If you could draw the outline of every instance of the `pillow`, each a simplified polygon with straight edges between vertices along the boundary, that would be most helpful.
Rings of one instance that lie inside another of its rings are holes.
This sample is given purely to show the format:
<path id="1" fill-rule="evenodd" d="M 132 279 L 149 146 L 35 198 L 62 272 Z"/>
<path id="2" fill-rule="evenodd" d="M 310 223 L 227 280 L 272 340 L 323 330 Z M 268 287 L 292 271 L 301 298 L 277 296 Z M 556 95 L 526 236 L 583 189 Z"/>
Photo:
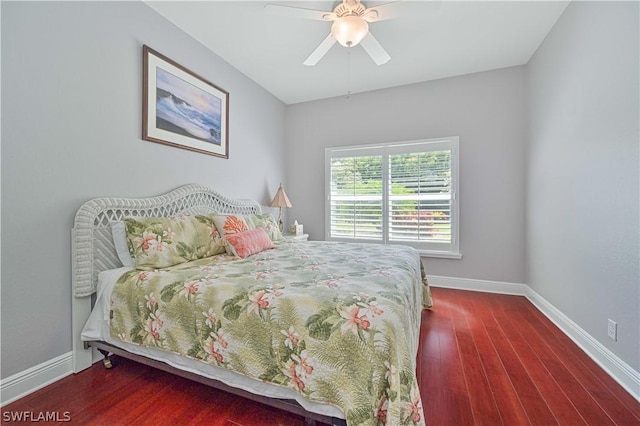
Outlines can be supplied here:
<path id="1" fill-rule="evenodd" d="M 264 213 L 262 214 L 256 214 L 246 215 L 245 219 L 250 229 L 263 228 L 272 241 L 278 241 L 283 239 L 279 226 L 271 213 Z"/>
<path id="2" fill-rule="evenodd" d="M 268 249 L 274 248 L 274 243 L 263 228 L 255 228 L 257 229 L 247 231 L 229 234 L 226 237 L 228 244 L 234 256 L 245 258 L 251 255 L 256 254 Z"/>
<path id="3" fill-rule="evenodd" d="M 228 254 L 234 254 L 228 245 L 227 235 L 246 231 L 250 229 L 247 223 L 244 219 L 242 215 L 213 215 L 213 221 L 217 230 L 221 237 L 224 245 Z"/>
<path id="4" fill-rule="evenodd" d="M 135 262 L 130 253 L 129 250 L 124 221 L 110 221 L 111 231 L 112 229 L 112 235 L 117 255 L 123 266 L 128 267 L 135 267 Z"/>
<path id="5" fill-rule="evenodd" d="M 213 219 L 214 215 L 199 215 L 195 216 L 165 217 L 140 217 L 123 219 L 130 253 L 134 260 L 136 268 L 149 270 L 163 268 L 226 252 L 224 245 L 214 224 Z"/>

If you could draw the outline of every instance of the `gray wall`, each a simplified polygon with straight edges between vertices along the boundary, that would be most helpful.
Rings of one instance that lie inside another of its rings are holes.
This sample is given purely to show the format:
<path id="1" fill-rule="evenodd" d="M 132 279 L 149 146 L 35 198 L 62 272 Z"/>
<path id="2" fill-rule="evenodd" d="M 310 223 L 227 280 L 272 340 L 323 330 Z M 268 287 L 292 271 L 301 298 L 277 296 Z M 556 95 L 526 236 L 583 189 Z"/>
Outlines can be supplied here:
<path id="1" fill-rule="evenodd" d="M 572 2 L 528 65 L 528 92 L 530 107 L 530 139 L 527 154 L 527 284 L 637 371 L 640 367 L 640 353 L 639 144 L 639 26 L 638 3 Z M 607 318 L 618 322 L 618 341 L 614 342 L 607 337 Z"/>
<path id="2" fill-rule="evenodd" d="M 286 125 L 286 154 L 287 174 L 286 189 L 293 205 L 288 217 L 303 223 L 311 239 L 324 239 L 324 151 L 325 147 L 365 144 L 460 135 L 460 156 L 461 260 L 424 258 L 427 272 L 433 275 L 523 283 L 525 278 L 524 257 L 524 178 L 526 126 L 525 117 L 525 71 L 523 66 L 498 70 L 352 95 L 350 99 L 342 97 L 287 106 Z"/>
<path id="3" fill-rule="evenodd" d="M 3 378 L 71 351 L 71 317 L 70 231 L 76 209 L 87 199 L 100 196 L 146 196 L 162 193 L 186 183 L 196 182 L 211 186 L 230 197 L 257 199 L 267 205 L 282 179 L 285 105 L 193 39 L 189 37 L 141 2 L 99 2 L 39 3 L 2 1 L 2 10 L 2 273 L 2 345 L 1 353 Z M 228 160 L 141 140 L 142 44 L 146 44 L 230 92 L 230 156 Z"/>

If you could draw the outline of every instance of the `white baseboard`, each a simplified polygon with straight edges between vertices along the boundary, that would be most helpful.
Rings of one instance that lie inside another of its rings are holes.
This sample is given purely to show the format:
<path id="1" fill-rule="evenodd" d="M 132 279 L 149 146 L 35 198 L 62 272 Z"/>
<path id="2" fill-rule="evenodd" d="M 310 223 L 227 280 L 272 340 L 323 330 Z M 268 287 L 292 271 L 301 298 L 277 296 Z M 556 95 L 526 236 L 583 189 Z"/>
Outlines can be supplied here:
<path id="1" fill-rule="evenodd" d="M 558 327 L 595 362 L 637 400 L 640 401 L 640 373 L 627 364 L 563 313 L 527 285 L 527 294 L 525 295 L 534 306 L 539 310 Z"/>
<path id="2" fill-rule="evenodd" d="M 13 375 L 1 381 L 0 386 L 0 393 L 1 397 L 0 406 L 4 406 L 16 400 L 36 391 L 65 377 L 72 374 L 72 351 L 45 362 Z"/>
<path id="3" fill-rule="evenodd" d="M 568 317 L 527 285 L 512 283 L 429 275 L 428 278 L 430 286 L 475 291 L 525 296 L 531 303 L 573 341 L 595 362 L 637 400 L 640 401 L 640 373 L 627 364 Z"/>
<path id="4" fill-rule="evenodd" d="M 439 287 L 466 290 L 494 293 L 525 296 L 528 286 L 524 284 L 518 284 L 506 282 L 493 281 L 462 278 L 429 275 L 428 280 L 429 284 L 434 287 Z"/>

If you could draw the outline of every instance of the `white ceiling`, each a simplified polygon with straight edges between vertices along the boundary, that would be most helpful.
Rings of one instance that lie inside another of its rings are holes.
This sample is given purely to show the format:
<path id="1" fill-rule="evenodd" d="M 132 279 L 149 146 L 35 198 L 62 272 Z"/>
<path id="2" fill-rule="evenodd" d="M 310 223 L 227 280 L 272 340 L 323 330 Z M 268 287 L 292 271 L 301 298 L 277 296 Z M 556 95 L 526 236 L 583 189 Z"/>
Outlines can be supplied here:
<path id="1" fill-rule="evenodd" d="M 336 44 L 315 67 L 307 67 L 302 63 L 329 33 L 332 22 L 305 20 L 269 14 L 264 11 L 265 4 L 272 3 L 331 11 L 339 2 L 316 1 L 146 1 L 148 5 L 284 102 L 290 104 L 448 77 L 501 68 L 526 64 L 566 7 L 569 1 L 445 1 L 434 3 L 427 1 L 404 1 L 402 6 L 409 13 L 403 17 L 370 24 L 370 30 L 392 58 L 387 64 L 377 66 L 359 45 L 349 49 Z M 388 2 L 362 0 L 365 6 L 370 7 Z"/>

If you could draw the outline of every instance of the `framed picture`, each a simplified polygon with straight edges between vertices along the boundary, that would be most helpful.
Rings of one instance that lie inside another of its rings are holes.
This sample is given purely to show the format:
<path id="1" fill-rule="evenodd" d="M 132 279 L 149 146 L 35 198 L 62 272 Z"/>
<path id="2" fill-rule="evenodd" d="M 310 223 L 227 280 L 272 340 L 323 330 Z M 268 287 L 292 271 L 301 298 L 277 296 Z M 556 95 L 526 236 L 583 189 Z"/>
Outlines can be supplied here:
<path id="1" fill-rule="evenodd" d="M 143 49 L 143 139 L 225 158 L 229 157 L 228 126 L 229 93 L 145 45 Z"/>

